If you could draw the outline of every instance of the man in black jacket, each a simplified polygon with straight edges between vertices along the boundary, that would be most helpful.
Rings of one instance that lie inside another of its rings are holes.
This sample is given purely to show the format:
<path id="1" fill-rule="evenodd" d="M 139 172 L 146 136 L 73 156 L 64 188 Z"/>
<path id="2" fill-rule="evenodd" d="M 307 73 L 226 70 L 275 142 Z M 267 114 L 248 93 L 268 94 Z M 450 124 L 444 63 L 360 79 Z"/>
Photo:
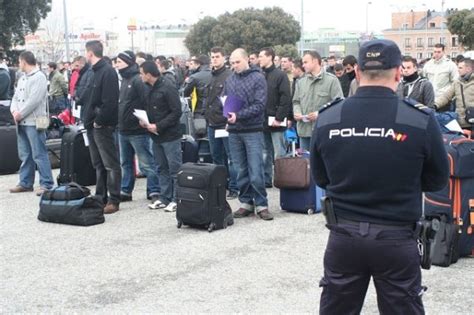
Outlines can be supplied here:
<path id="1" fill-rule="evenodd" d="M 86 59 L 91 63 L 93 72 L 93 78 L 91 82 L 89 100 L 85 103 L 84 118 L 84 125 L 87 130 L 87 135 L 90 143 L 89 147 L 91 158 L 93 165 L 96 170 L 97 179 L 96 186 L 96 195 L 101 195 L 105 204 L 104 213 L 108 214 L 113 213 L 119 210 L 120 198 L 121 170 L 116 145 L 116 139 L 114 135 L 118 120 L 118 102 L 119 96 L 118 77 L 116 71 L 103 58 L 103 46 L 100 41 L 94 40 L 86 43 Z"/>
<path id="2" fill-rule="evenodd" d="M 84 110 L 86 102 L 90 96 L 90 88 L 93 76 L 93 72 L 92 68 L 88 62 L 87 64 L 86 58 L 82 56 L 79 56 L 73 60 L 77 62 L 79 70 L 79 77 L 75 87 L 74 98 L 76 108 L 80 107 L 80 116 L 81 120 L 84 120 Z"/>
<path id="3" fill-rule="evenodd" d="M 162 78 L 158 69 L 155 63 L 151 61 L 147 61 L 140 65 L 140 74 L 143 81 L 152 87 L 148 95 L 146 101 L 146 108 L 149 119 L 149 125 L 141 121 L 140 124 L 150 132 L 154 143 L 154 151 L 156 160 L 160 169 L 159 178 L 161 189 L 161 193 L 159 199 L 149 205 L 149 209 L 163 209 L 167 212 L 175 212 L 177 207 L 176 200 L 177 174 L 182 163 L 181 140 L 182 134 L 180 130 L 179 122 L 181 115 L 181 105 L 177 89 L 170 83 Z"/>
<path id="4" fill-rule="evenodd" d="M 273 49 L 269 47 L 261 48 L 259 55 L 259 61 L 267 82 L 267 100 L 265 108 L 264 134 L 265 142 L 265 149 L 264 153 L 265 159 L 265 184 L 267 188 L 272 188 L 273 170 L 273 164 L 274 158 L 282 157 L 286 155 L 286 148 L 284 135 L 287 125 L 287 120 L 291 111 L 291 99 L 290 84 L 287 75 L 282 71 L 276 68 L 274 64 L 275 53 Z"/>
<path id="5" fill-rule="evenodd" d="M 352 81 L 355 79 L 355 65 L 357 64 L 357 60 L 355 56 L 351 55 L 347 55 L 343 60 L 343 67 L 344 65 L 345 74 L 340 77 L 339 79 L 343 93 L 344 97 L 346 97 L 350 96 L 349 93 Z"/>
<path id="6" fill-rule="evenodd" d="M 224 131 L 227 124 L 227 118 L 223 116 L 223 105 L 220 98 L 223 92 L 225 80 L 232 74 L 232 70 L 225 68 L 225 55 L 224 50 L 220 47 L 215 47 L 211 49 L 212 78 L 207 89 L 206 107 L 205 116 L 208 123 L 208 136 L 213 162 L 215 164 L 228 166 L 229 182 L 228 188 L 229 190 L 228 199 L 234 199 L 238 197 L 237 176 L 237 171 L 230 153 L 228 137 L 216 137 L 216 130 Z"/>
<path id="7" fill-rule="evenodd" d="M 147 184 L 147 197 L 153 201 L 158 200 L 160 190 L 158 176 L 156 172 L 156 166 L 151 147 L 151 139 L 148 131 L 141 127 L 138 119 L 134 114 L 134 110 L 145 110 L 146 87 L 139 75 L 139 68 L 135 61 L 135 54 L 131 51 L 125 51 L 118 54 L 116 64 L 122 79 L 120 90 L 118 119 L 120 157 L 122 170 L 121 201 L 131 201 L 135 182 L 135 174 L 134 159 L 136 154 L 139 161 L 140 171 L 146 176 Z"/>
<path id="8" fill-rule="evenodd" d="M 195 101 L 197 105 L 193 106 L 194 119 L 204 118 L 205 106 L 204 101 L 206 98 L 206 88 L 209 83 L 211 79 L 211 71 L 209 67 L 209 57 L 205 55 L 202 55 L 197 58 L 192 59 L 192 61 L 197 67 L 194 73 L 187 78 L 185 82 L 183 94 L 184 94 L 184 97 L 191 97 L 195 88 L 197 98 Z M 205 128 L 203 135 L 200 130 L 196 130 L 196 137 L 201 137 L 205 135 Z"/>
<path id="9" fill-rule="evenodd" d="M 410 56 L 405 56 L 402 61 L 403 75 L 402 80 L 399 85 L 397 91 L 398 96 L 402 98 L 407 97 L 413 99 L 422 104 L 431 107 L 434 105 L 435 95 L 434 88 L 430 81 L 426 78 L 419 76 L 418 72 L 417 63 L 416 59 Z"/>

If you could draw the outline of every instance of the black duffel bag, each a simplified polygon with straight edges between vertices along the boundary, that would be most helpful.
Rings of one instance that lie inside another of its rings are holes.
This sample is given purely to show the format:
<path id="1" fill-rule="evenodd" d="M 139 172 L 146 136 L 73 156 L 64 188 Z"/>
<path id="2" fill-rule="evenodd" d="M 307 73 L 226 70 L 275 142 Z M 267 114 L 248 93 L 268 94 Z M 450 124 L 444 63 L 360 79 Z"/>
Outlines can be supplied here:
<path id="1" fill-rule="evenodd" d="M 104 214 L 103 210 L 104 206 L 101 197 L 91 196 L 89 188 L 81 186 L 76 183 L 70 183 L 62 185 L 43 193 L 40 200 L 40 208 L 38 216 L 39 221 L 67 224 L 73 225 L 86 226 L 100 224 L 105 222 Z"/>

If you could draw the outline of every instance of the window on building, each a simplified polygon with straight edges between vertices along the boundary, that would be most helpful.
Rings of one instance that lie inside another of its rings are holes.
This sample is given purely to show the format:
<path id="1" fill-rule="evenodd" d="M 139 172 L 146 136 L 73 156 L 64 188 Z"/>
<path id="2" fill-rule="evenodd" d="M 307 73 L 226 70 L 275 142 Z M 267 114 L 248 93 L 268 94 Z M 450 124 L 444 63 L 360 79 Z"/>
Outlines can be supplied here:
<path id="1" fill-rule="evenodd" d="M 444 37 L 440 37 L 440 43 L 444 45 L 446 45 L 446 38 Z"/>
<path id="2" fill-rule="evenodd" d="M 418 54 L 417 52 L 417 60 L 422 60 L 423 58 L 423 53 L 419 52 Z"/>
<path id="3" fill-rule="evenodd" d="M 433 22 L 430 22 L 429 25 L 430 28 L 435 28 L 436 26 L 437 25 Z"/>
<path id="4" fill-rule="evenodd" d="M 417 47 L 423 47 L 423 38 L 417 38 Z"/>
<path id="5" fill-rule="evenodd" d="M 457 37 L 452 37 L 452 42 L 451 40 L 452 47 L 456 47 L 459 46 L 458 39 Z"/>
<path id="6" fill-rule="evenodd" d="M 434 45 L 434 38 L 430 38 L 432 37 L 428 38 L 428 47 L 433 47 Z"/>
<path id="7" fill-rule="evenodd" d="M 408 29 L 408 23 L 403 23 L 402 26 L 403 29 Z"/>
<path id="8" fill-rule="evenodd" d="M 428 52 L 427 57 L 428 58 L 432 58 L 433 54 L 432 52 Z"/>
<path id="9" fill-rule="evenodd" d="M 410 38 L 405 38 L 405 45 L 404 46 L 408 48 L 411 47 L 410 40 Z"/>

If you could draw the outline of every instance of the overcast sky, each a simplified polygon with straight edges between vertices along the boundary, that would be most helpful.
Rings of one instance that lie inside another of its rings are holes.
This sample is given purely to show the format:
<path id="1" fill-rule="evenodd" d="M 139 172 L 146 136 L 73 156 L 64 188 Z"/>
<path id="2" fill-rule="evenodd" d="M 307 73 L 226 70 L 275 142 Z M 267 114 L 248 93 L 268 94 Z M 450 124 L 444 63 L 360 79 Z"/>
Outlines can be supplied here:
<path id="1" fill-rule="evenodd" d="M 171 0 L 163 1 L 141 0 L 126 1 L 106 0 L 66 0 L 69 20 L 69 24 L 89 24 L 97 28 L 119 31 L 126 31 L 127 22 L 131 17 L 135 17 L 138 25 L 148 23 L 161 24 L 192 24 L 200 18 L 209 15 L 214 17 L 226 12 L 232 12 L 237 9 L 249 7 L 262 8 L 270 6 L 278 6 L 294 16 L 299 22 L 301 13 L 301 0 L 249 0 L 227 1 L 205 0 Z M 304 30 L 313 30 L 319 28 L 335 28 L 341 30 L 365 30 L 366 12 L 368 7 L 368 19 L 369 31 L 377 32 L 390 27 L 390 12 L 433 9 L 440 12 L 443 1 L 439 0 L 374 0 L 370 1 L 362 0 L 350 0 L 328 1 L 306 0 L 304 4 Z M 471 8 L 473 2 L 469 0 L 444 0 L 444 8 Z M 52 15 L 56 16 L 62 13 L 62 6 L 63 0 L 53 0 L 53 11 Z"/>

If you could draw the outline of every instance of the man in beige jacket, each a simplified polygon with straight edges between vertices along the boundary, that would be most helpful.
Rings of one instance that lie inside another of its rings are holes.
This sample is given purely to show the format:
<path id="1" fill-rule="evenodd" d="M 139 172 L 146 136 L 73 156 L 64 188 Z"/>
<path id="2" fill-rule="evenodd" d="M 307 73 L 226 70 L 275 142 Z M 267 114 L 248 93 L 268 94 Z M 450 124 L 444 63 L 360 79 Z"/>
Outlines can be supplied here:
<path id="1" fill-rule="evenodd" d="M 423 69 L 423 76 L 427 78 L 432 83 L 435 93 L 435 97 L 439 97 L 449 89 L 451 85 L 455 80 L 459 78 L 458 71 L 454 62 L 444 55 L 444 50 L 445 46 L 442 44 L 436 44 L 434 47 L 433 58 L 426 63 Z"/>
<path id="2" fill-rule="evenodd" d="M 458 64 L 458 67 L 460 78 L 455 81 L 445 93 L 435 99 L 435 106 L 437 110 L 449 104 L 452 99 L 455 99 L 456 107 L 456 112 L 458 115 L 458 121 L 462 128 L 471 128 L 472 125 L 466 120 L 466 110 L 469 109 L 474 112 L 474 74 L 473 76 L 474 62 L 472 59 L 466 59 Z"/>

